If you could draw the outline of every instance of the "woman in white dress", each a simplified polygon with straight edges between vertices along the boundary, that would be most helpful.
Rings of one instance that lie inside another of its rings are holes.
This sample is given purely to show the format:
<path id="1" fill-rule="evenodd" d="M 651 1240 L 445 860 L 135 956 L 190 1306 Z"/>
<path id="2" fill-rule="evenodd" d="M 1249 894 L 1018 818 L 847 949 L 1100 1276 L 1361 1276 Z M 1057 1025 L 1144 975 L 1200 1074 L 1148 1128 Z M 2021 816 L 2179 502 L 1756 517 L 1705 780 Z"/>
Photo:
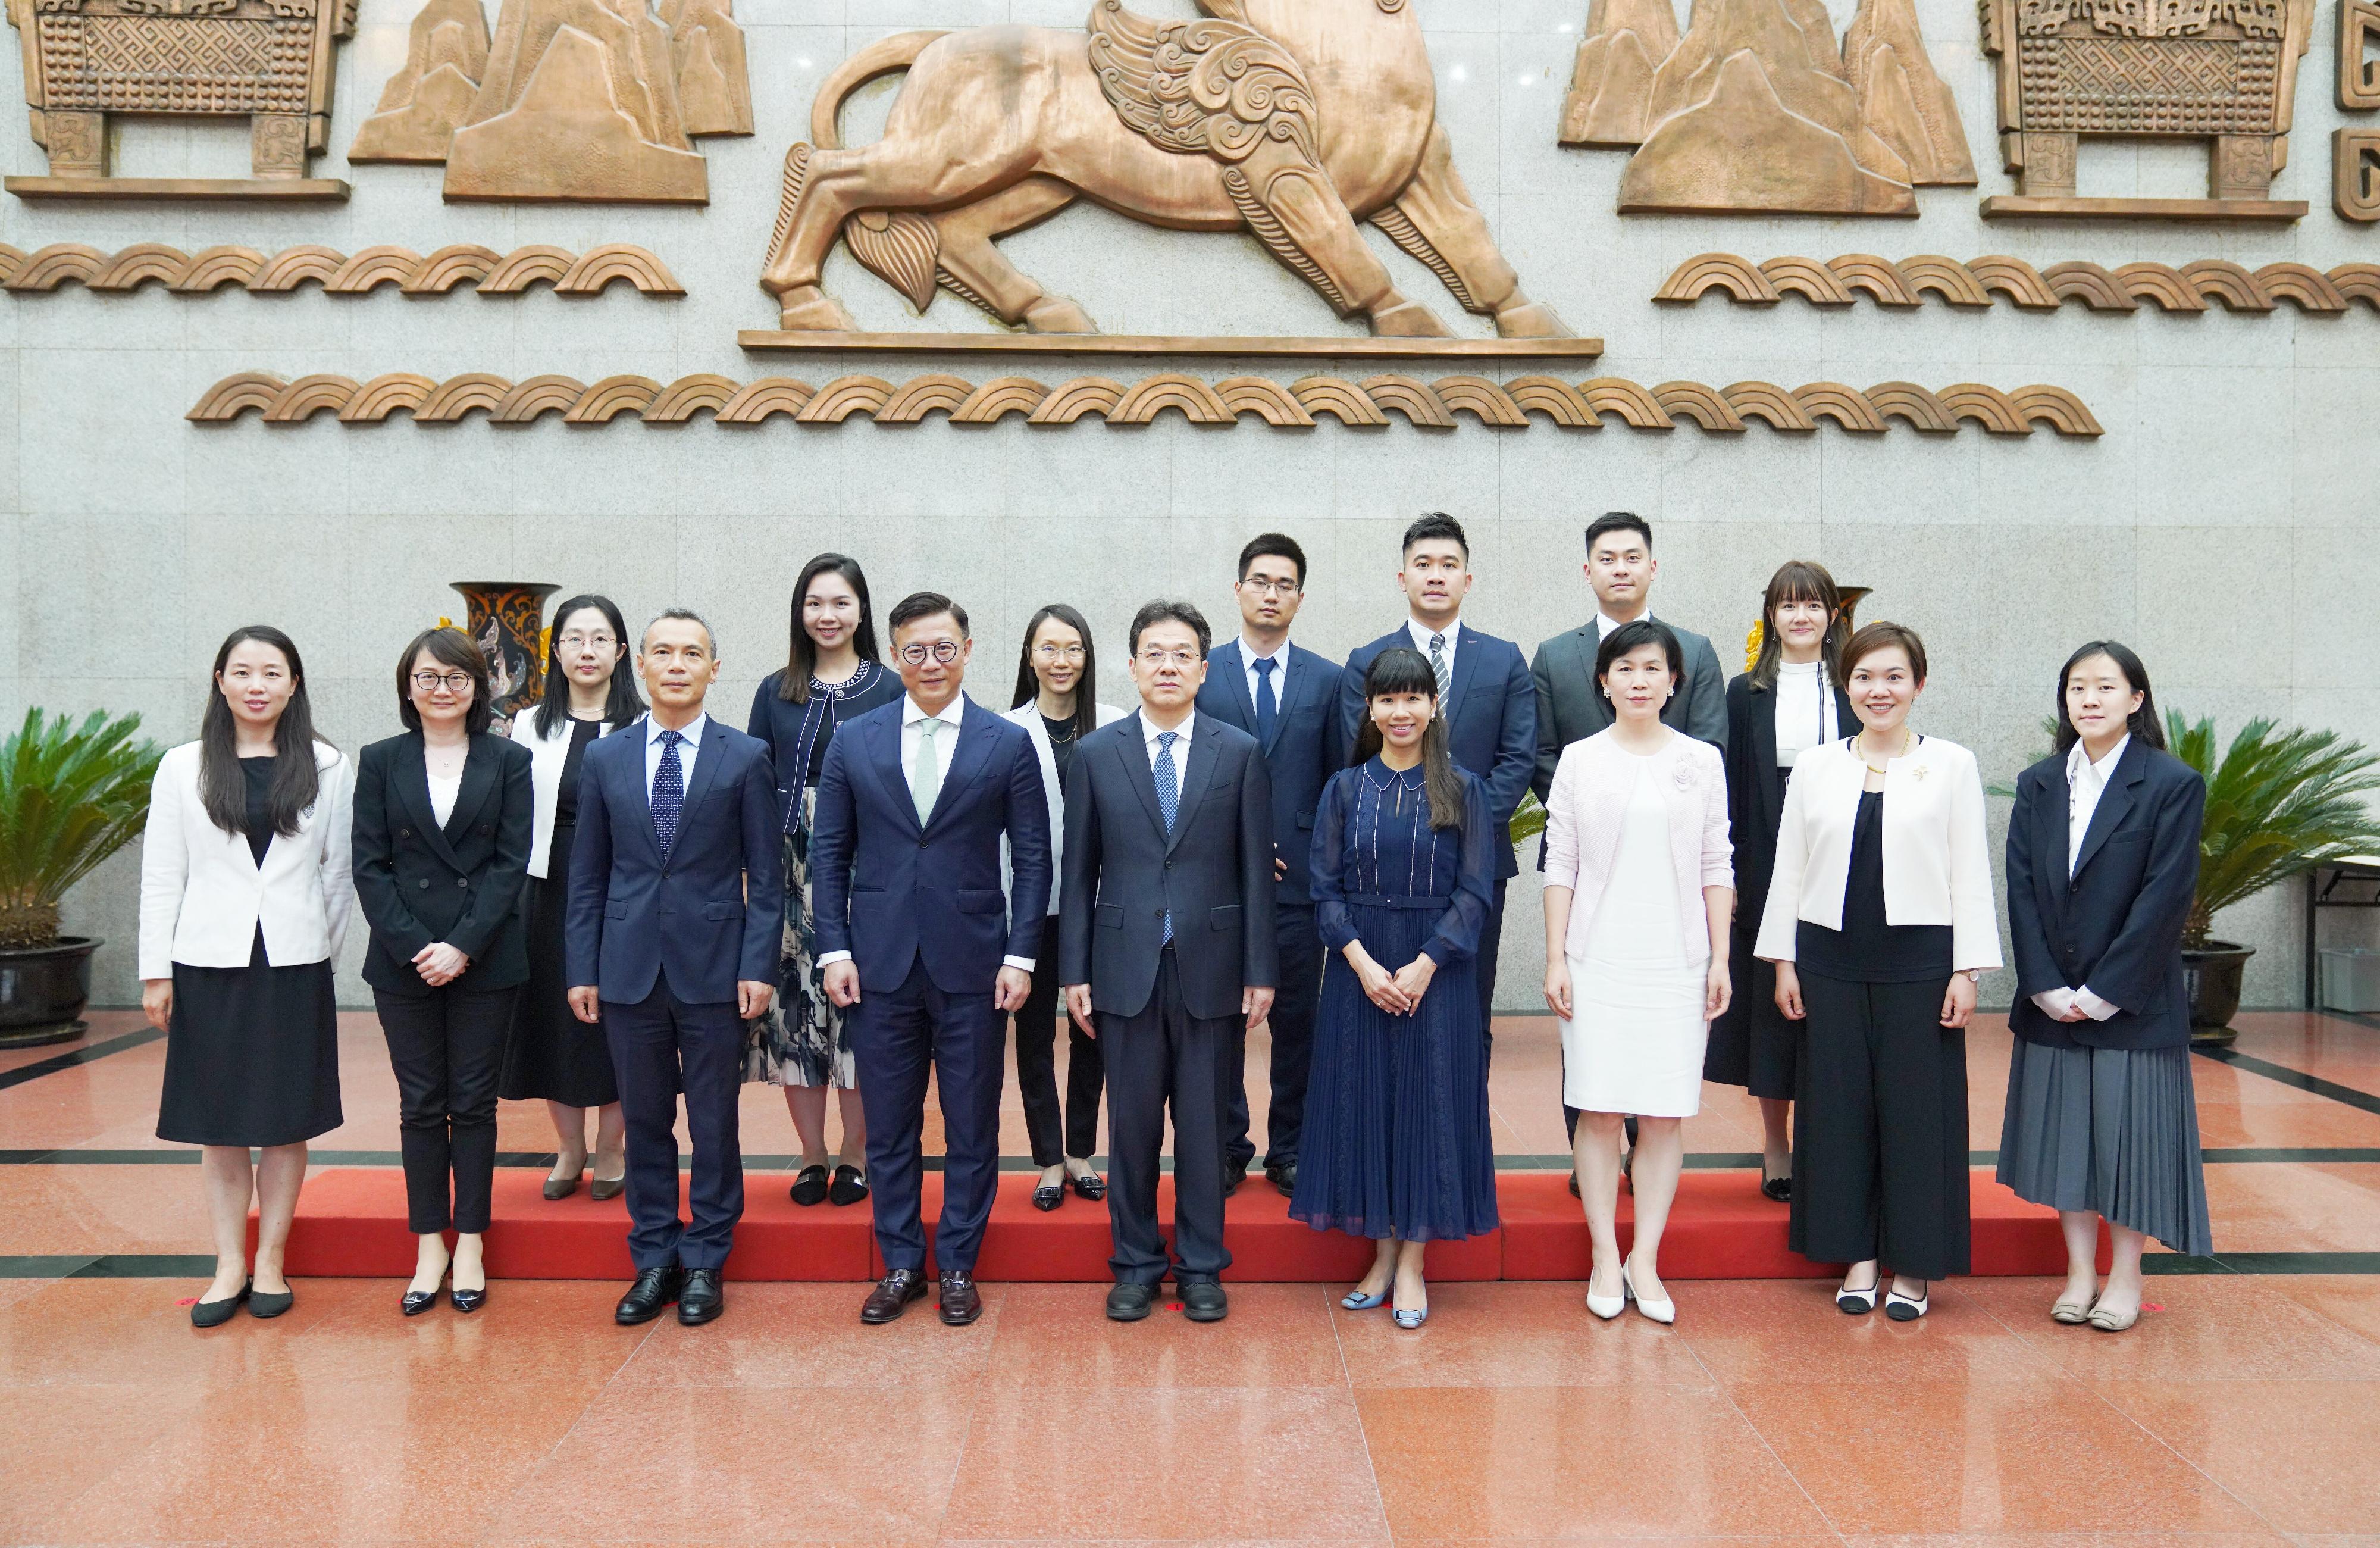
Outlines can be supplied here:
<path id="1" fill-rule="evenodd" d="M 1682 1120 L 1698 1112 L 1708 1025 L 1730 1004 L 1730 944 L 1734 898 L 1726 785 L 1718 750 L 1663 725 L 1659 714 L 1683 677 L 1681 646 L 1668 628 L 1645 618 L 1611 630 L 1597 651 L 1597 684 L 1613 705 L 1614 725 L 1563 750 L 1548 797 L 1544 907 L 1548 948 L 1545 999 L 1561 1023 L 1565 1104 L 1580 1111 L 1573 1157 L 1594 1252 L 1586 1307 L 1609 1321 L 1633 1298 L 1645 1317 L 1669 1324 L 1676 1312 L 1658 1276 L 1658 1252 L 1683 1160 Z M 1623 1120 L 1630 1114 L 1640 1121 L 1632 1173 L 1635 1218 L 1632 1249 L 1623 1262 L 1615 1228 Z"/>

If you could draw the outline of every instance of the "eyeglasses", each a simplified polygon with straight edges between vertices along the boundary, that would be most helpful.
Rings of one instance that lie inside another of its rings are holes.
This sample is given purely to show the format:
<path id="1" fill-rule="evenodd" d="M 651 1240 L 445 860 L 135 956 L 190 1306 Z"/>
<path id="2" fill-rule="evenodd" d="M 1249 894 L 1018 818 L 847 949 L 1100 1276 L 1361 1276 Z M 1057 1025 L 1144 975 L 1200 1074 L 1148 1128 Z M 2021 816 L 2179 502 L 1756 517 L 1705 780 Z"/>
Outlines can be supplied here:
<path id="1" fill-rule="evenodd" d="M 586 634 L 574 631 L 561 636 L 555 643 L 566 649 L 603 652 L 616 649 L 618 640 L 605 633 Z"/>
<path id="2" fill-rule="evenodd" d="M 472 674 L 460 671 L 443 674 L 421 671 L 413 674 L 410 680 L 415 689 L 421 692 L 434 692 L 443 687 L 453 692 L 460 693 L 470 689 L 475 683 Z"/>
<path id="3" fill-rule="evenodd" d="M 1169 652 L 1152 649 L 1139 652 L 1136 659 L 1144 665 L 1153 670 L 1169 665 L 1186 671 L 1199 660 L 1197 652 L 1184 650 Z"/>
<path id="4" fill-rule="evenodd" d="M 1249 578 L 1242 580 L 1240 584 L 1243 588 L 1269 595 L 1283 596 L 1297 594 L 1302 589 L 1301 584 L 1294 580 Z"/>
<path id="5" fill-rule="evenodd" d="M 962 647 L 959 641 L 944 640 L 932 642 L 930 646 L 921 642 L 902 646 L 897 652 L 898 659 L 906 665 L 922 667 L 929 657 L 937 663 L 946 665 L 954 664 L 960 657 Z"/>
<path id="6" fill-rule="evenodd" d="M 1079 644 L 1062 646 L 1045 643 L 1035 647 L 1033 652 L 1036 658 L 1041 661 L 1053 663 L 1062 661 L 1080 664 L 1087 659 L 1086 649 Z"/>

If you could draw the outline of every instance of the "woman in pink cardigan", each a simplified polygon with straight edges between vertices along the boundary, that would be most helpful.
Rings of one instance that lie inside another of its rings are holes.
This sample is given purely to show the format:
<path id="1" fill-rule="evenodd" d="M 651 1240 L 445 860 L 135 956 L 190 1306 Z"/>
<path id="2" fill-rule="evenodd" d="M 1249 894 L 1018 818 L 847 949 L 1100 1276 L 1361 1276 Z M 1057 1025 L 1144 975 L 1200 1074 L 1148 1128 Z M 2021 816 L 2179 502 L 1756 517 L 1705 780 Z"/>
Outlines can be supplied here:
<path id="1" fill-rule="evenodd" d="M 1563 750 L 1548 796 L 1544 908 L 1548 945 L 1545 999 L 1561 1023 L 1565 1103 L 1580 1112 L 1573 1158 L 1594 1250 L 1586 1308 L 1609 1321 L 1633 1298 L 1647 1319 L 1670 1324 L 1676 1312 L 1658 1276 L 1658 1252 L 1683 1160 L 1682 1120 L 1698 1111 L 1708 1023 L 1730 1004 L 1729 957 L 1734 896 L 1726 785 L 1719 751 L 1662 725 L 1659 713 L 1683 676 L 1681 646 L 1668 628 L 1645 618 L 1611 630 L 1597 651 L 1597 683 L 1614 707 L 1613 725 Z M 1623 1263 L 1615 1234 L 1621 1133 L 1625 1115 L 1640 1119 L 1632 1175 L 1636 1216 L 1632 1250 Z"/>

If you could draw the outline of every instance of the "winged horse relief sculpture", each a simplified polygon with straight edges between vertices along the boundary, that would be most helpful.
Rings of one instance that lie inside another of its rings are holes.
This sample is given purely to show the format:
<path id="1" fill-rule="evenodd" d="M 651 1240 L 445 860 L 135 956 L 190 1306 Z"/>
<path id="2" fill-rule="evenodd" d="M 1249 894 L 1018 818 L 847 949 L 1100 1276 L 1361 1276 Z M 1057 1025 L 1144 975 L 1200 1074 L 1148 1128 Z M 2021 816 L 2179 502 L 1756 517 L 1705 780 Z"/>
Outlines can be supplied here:
<path id="1" fill-rule="evenodd" d="M 837 238 L 922 311 L 940 286 L 1012 323 L 1038 333 L 1097 334 L 1089 315 L 1013 266 L 994 243 L 1083 198 L 1157 226 L 1200 231 L 1249 230 L 1344 315 L 1363 313 L 1378 335 L 1445 336 L 1450 331 L 1425 305 L 1399 292 L 1357 227 L 1367 220 L 1433 271 L 1465 310 L 1493 317 L 1502 336 L 1570 337 L 1552 310 L 1526 299 L 1455 168 L 1450 136 L 1437 121 L 1434 79 L 1412 0 L 1198 0 L 1209 19 L 1158 24 L 1125 10 L 1122 0 L 1096 0 L 1084 32 L 1015 26 L 902 33 L 860 51 L 823 83 L 813 108 L 812 142 L 792 147 L 762 286 L 779 299 L 785 330 L 852 331 L 853 320 L 820 288 L 820 267 Z M 906 69 L 881 141 L 851 150 L 840 145 L 839 110 L 862 84 Z"/>

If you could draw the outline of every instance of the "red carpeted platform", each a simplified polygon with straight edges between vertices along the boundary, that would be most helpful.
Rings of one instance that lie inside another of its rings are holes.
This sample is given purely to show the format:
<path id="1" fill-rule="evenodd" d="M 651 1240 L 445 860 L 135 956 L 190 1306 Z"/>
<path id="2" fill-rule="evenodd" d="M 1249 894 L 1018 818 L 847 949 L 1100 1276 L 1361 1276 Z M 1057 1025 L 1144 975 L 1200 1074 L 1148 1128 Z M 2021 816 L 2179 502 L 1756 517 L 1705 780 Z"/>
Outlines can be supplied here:
<path id="1" fill-rule="evenodd" d="M 1787 1248 L 1787 1209 L 1760 1196 L 1755 1171 L 1685 1173 L 1661 1254 L 1664 1276 L 1679 1280 L 1828 1276 L 1839 1269 L 1806 1262 Z M 596 1203 L 585 1191 L 555 1203 L 541 1199 L 542 1172 L 508 1168 L 495 1176 L 493 1225 L 485 1243 L 489 1272 L 499 1278 L 623 1279 L 630 1277 L 625 1200 Z M 403 1177 L 395 1168 L 331 1168 L 306 1184 L 290 1241 L 287 1268 L 294 1275 L 403 1277 L 412 1271 L 416 1243 L 407 1228 Z M 881 1274 L 868 1207 L 794 1206 L 781 1175 L 751 1174 L 745 1211 L 729 1274 L 743 1280 L 870 1281 Z M 1502 1230 L 1482 1238 L 1432 1245 L 1428 1273 L 1445 1280 L 1585 1279 L 1590 1260 L 1586 1225 L 1561 1173 L 1504 1173 L 1499 1179 Z M 1032 1174 L 1004 1174 L 978 1268 L 986 1281 L 1107 1281 L 1110 1277 L 1107 1209 L 1075 1198 L 1048 1214 L 1031 1208 Z M 1315 1231 L 1287 1216 L 1287 1201 L 1259 1178 L 1251 1178 L 1229 1203 L 1226 1240 L 1235 1261 L 1227 1277 L 1248 1282 L 1351 1280 L 1360 1276 L 1373 1251 L 1368 1242 Z M 2055 1213 L 2021 1201 L 1980 1170 L 1972 1175 L 1975 1274 L 2060 1274 L 2066 1259 Z M 929 1237 L 941 1200 L 941 1175 L 927 1176 L 924 1206 Z M 1631 1236 L 1631 1201 L 1623 1190 L 1619 1223 L 1623 1248 Z M 1160 1215 L 1171 1218 L 1171 1178 L 1160 1185 Z"/>

